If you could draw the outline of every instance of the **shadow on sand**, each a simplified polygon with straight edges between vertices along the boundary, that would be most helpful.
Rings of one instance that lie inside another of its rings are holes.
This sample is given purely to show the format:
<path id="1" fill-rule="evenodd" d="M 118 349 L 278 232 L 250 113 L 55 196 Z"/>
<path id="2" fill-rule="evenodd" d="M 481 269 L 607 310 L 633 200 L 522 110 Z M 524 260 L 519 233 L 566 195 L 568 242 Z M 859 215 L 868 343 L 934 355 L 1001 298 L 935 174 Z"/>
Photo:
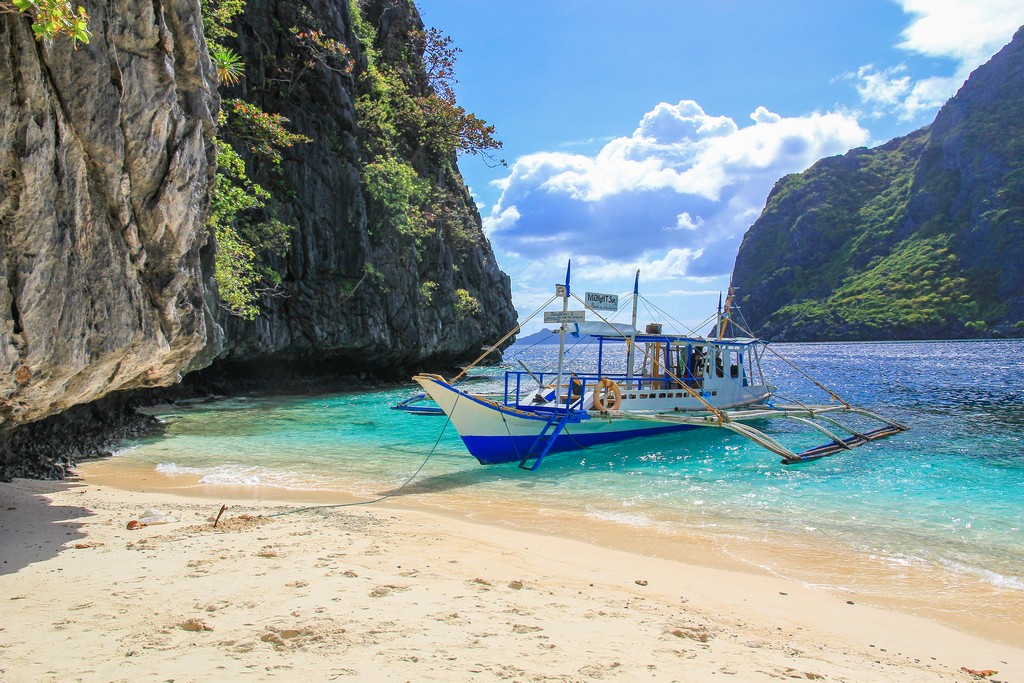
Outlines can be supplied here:
<path id="1" fill-rule="evenodd" d="M 75 542 L 85 538 L 82 522 L 95 513 L 83 507 L 54 504 L 47 496 L 54 493 L 70 491 L 83 486 L 72 479 L 60 481 L 16 479 L 8 483 L 0 483 L 0 575 L 13 574 L 31 564 L 56 557 L 61 551 L 74 547 Z"/>

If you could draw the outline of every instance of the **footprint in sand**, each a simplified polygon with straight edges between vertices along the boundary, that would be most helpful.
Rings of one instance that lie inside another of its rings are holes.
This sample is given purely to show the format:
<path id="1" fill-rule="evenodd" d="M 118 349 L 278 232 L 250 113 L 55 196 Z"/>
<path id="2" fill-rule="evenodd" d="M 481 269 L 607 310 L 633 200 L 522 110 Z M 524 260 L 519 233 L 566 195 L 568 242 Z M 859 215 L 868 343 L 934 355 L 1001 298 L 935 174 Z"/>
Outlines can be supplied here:
<path id="1" fill-rule="evenodd" d="M 214 629 L 207 625 L 203 620 L 196 618 L 190 618 L 180 623 L 178 627 L 183 630 L 192 632 L 211 631 Z"/>
<path id="2" fill-rule="evenodd" d="M 618 662 L 612 662 L 606 665 L 594 664 L 586 665 L 578 670 L 579 673 L 589 678 L 598 679 L 603 679 L 611 672 L 622 665 Z"/>
<path id="3" fill-rule="evenodd" d="M 383 597 L 398 592 L 409 590 L 409 586 L 391 585 L 376 586 L 370 593 L 370 597 Z"/>
<path id="4" fill-rule="evenodd" d="M 706 643 L 714 637 L 713 633 L 704 626 L 683 626 L 670 631 L 671 635 L 681 638 L 687 638 L 702 643 Z"/>

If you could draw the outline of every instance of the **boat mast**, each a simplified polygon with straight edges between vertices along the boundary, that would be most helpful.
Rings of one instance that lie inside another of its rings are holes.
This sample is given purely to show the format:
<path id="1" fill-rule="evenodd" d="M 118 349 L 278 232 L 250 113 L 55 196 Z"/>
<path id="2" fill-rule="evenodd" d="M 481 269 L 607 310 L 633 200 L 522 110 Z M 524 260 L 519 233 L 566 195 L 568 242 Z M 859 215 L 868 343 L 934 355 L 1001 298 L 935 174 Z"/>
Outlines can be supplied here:
<path id="1" fill-rule="evenodd" d="M 557 406 L 561 394 L 561 390 L 564 368 L 564 358 L 566 326 L 565 317 L 567 316 L 570 292 L 570 280 L 571 260 L 567 263 L 567 268 L 564 288 L 560 285 L 556 285 L 556 293 L 561 294 L 563 301 L 563 321 L 560 326 L 559 341 L 558 369 L 555 390 L 555 405 Z M 568 400 L 566 406 L 568 409 Z"/>
<path id="2" fill-rule="evenodd" d="M 629 341 L 627 353 L 627 388 L 629 384 L 628 380 L 632 377 L 635 354 L 635 345 L 637 318 L 638 300 L 638 285 L 640 270 L 637 268 L 634 285 L 632 308 L 632 328 Z"/>

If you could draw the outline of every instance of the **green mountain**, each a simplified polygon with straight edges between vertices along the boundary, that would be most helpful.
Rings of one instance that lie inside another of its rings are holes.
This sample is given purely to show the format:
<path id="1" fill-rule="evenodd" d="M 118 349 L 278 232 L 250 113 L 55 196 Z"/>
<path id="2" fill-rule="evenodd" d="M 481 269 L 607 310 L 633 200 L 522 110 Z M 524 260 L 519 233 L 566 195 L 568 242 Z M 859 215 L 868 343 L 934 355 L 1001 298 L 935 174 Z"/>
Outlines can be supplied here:
<path id="1" fill-rule="evenodd" d="M 872 149 L 858 148 L 842 156 L 823 159 L 803 173 L 786 176 L 775 185 L 761 215 L 744 236 L 732 275 L 741 312 L 753 333 L 777 340 L 860 340 L 1024 336 L 1024 28 L 1003 50 L 975 71 L 953 98 L 944 105 L 931 125 Z"/>

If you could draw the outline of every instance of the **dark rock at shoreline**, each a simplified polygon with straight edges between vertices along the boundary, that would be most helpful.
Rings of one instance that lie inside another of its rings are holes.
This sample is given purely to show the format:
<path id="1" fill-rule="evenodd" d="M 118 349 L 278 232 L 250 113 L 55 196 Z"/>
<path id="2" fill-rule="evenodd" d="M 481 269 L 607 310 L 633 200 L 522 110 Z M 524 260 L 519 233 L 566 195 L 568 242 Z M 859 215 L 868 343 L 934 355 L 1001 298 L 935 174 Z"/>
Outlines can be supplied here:
<path id="1" fill-rule="evenodd" d="M 113 394 L 90 404 L 75 406 L 59 414 L 0 434 L 0 481 L 10 481 L 13 477 L 58 479 L 68 475 L 76 463 L 89 459 L 109 456 L 113 447 L 119 440 L 136 437 L 160 428 L 160 422 L 154 418 L 137 411 L 135 402 L 125 394 Z"/>

